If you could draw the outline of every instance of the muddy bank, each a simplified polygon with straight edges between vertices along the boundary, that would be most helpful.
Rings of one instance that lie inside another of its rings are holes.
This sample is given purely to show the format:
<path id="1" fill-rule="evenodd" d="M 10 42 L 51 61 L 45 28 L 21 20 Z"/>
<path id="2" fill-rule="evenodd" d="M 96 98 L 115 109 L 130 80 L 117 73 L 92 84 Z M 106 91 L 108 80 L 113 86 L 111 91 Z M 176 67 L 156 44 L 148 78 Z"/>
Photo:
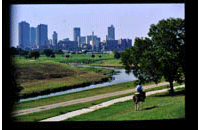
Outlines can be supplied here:
<path id="1" fill-rule="evenodd" d="M 89 82 L 85 82 L 80 84 L 76 84 L 71 86 L 65 86 L 57 88 L 44 90 L 43 91 L 39 91 L 30 93 L 24 94 L 19 95 L 20 99 L 24 99 L 38 96 L 46 95 L 52 93 L 59 92 L 72 89 L 77 88 L 86 87 L 90 85 L 102 83 L 107 82 L 111 80 L 112 80 L 112 76 L 104 78 L 101 79 L 101 80 Z"/>

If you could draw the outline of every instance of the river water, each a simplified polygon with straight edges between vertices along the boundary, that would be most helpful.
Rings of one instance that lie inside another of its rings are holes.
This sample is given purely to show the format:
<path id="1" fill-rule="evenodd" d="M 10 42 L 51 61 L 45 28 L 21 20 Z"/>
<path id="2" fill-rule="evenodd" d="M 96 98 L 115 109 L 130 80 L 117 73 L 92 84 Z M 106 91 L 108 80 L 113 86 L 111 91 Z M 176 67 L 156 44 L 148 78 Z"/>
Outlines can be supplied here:
<path id="1" fill-rule="evenodd" d="M 21 98 L 19 102 L 29 101 L 32 100 L 36 100 L 44 98 L 52 97 L 55 96 L 62 95 L 75 92 L 78 92 L 91 89 L 103 87 L 110 85 L 113 85 L 114 84 L 126 82 L 138 80 L 133 74 L 127 74 L 125 73 L 125 69 L 118 69 L 111 67 L 99 67 L 97 68 L 102 68 L 113 69 L 119 73 L 117 73 L 112 75 L 112 80 L 110 81 L 98 84 L 86 86 L 87 87 L 76 88 L 72 89 L 59 92 L 52 93 L 45 95 L 38 96 L 30 98 L 22 99 Z M 90 66 L 86 66 L 82 65 L 84 67 L 88 67 Z"/>

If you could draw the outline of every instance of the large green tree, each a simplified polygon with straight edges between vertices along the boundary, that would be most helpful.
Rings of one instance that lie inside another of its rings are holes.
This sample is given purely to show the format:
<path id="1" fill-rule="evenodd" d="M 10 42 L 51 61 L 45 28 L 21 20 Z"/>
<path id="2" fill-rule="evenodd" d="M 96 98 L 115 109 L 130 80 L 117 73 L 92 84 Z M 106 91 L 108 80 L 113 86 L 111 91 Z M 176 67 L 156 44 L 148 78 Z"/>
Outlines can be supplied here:
<path id="1" fill-rule="evenodd" d="M 164 76 L 165 80 L 170 83 L 171 93 L 174 93 L 173 86 L 173 81 L 182 82 L 185 72 L 185 20 L 178 18 L 176 19 L 172 18 L 167 19 L 159 21 L 157 25 L 151 24 L 148 35 L 151 38 L 135 38 L 134 46 L 129 49 L 122 54 L 122 62 L 126 69 L 128 73 L 129 72 L 133 71 L 133 74 L 139 78 L 143 82 L 153 81 L 157 83 L 161 81 L 162 76 Z"/>

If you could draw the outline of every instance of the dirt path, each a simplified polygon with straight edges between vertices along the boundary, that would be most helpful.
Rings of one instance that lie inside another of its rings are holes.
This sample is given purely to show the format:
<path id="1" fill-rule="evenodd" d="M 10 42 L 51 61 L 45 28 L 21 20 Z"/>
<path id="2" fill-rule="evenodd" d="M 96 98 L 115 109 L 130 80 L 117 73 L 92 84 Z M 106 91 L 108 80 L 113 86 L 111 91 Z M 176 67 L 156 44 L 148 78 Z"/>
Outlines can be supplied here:
<path id="1" fill-rule="evenodd" d="M 127 101 L 132 99 L 132 95 L 130 96 L 123 97 L 108 101 L 102 103 L 97 105 L 92 106 L 88 108 L 84 108 L 79 110 L 71 111 L 73 112 L 68 112 L 68 113 L 53 117 L 43 120 L 40 122 L 56 121 L 62 121 L 72 117 L 76 116 L 90 112 L 91 112 L 104 107 L 107 107 L 115 103 Z M 154 91 L 146 92 L 146 96 L 147 96 L 157 93 L 161 93 L 166 91 L 170 89 L 161 89 L 163 90 L 158 90 Z M 183 87 L 186 85 L 182 85 L 174 87 L 174 89 L 181 87 Z"/>
<path id="2" fill-rule="evenodd" d="M 110 97 L 115 96 L 117 96 L 130 93 L 133 92 L 135 92 L 135 88 L 131 89 L 120 91 L 109 93 L 99 95 L 85 98 L 77 99 L 69 101 L 63 102 L 58 103 L 54 104 L 47 105 L 33 108 L 25 109 L 17 111 L 16 111 L 13 113 L 15 117 L 16 116 L 29 114 L 31 113 L 43 111 L 51 109 L 58 107 L 61 107 L 68 106 L 80 103 L 88 102 L 101 99 Z M 142 87 L 144 88 L 144 90 L 151 88 L 159 87 L 160 86 L 167 85 L 170 83 L 166 82 L 162 82 L 164 83 L 160 83 L 156 85 L 155 84 Z"/>

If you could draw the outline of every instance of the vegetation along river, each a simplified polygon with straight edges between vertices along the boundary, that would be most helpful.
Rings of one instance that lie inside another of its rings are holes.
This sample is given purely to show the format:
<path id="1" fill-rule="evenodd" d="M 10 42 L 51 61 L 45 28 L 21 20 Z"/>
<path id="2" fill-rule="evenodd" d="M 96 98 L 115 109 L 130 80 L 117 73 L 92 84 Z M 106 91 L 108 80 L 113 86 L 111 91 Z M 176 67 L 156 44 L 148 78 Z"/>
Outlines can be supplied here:
<path id="1" fill-rule="evenodd" d="M 100 67 L 96 66 L 94 67 L 103 68 L 109 69 L 113 69 L 118 73 L 113 74 L 112 76 L 112 80 L 111 80 L 107 82 L 101 83 L 93 85 L 91 85 L 84 87 L 76 88 L 63 91 L 59 92 L 52 93 L 45 95 L 38 96 L 24 99 L 20 99 L 19 103 L 20 102 L 22 102 L 27 101 L 40 99 L 45 98 L 61 95 L 67 94 L 70 93 L 77 92 L 85 90 L 89 90 L 90 89 L 104 87 L 106 86 L 115 84 L 120 83 L 132 81 L 139 80 L 132 74 L 127 74 L 125 73 L 125 69 L 118 69 L 111 67 Z M 80 65 L 84 67 L 90 67 L 85 65 L 84 65 Z"/>

